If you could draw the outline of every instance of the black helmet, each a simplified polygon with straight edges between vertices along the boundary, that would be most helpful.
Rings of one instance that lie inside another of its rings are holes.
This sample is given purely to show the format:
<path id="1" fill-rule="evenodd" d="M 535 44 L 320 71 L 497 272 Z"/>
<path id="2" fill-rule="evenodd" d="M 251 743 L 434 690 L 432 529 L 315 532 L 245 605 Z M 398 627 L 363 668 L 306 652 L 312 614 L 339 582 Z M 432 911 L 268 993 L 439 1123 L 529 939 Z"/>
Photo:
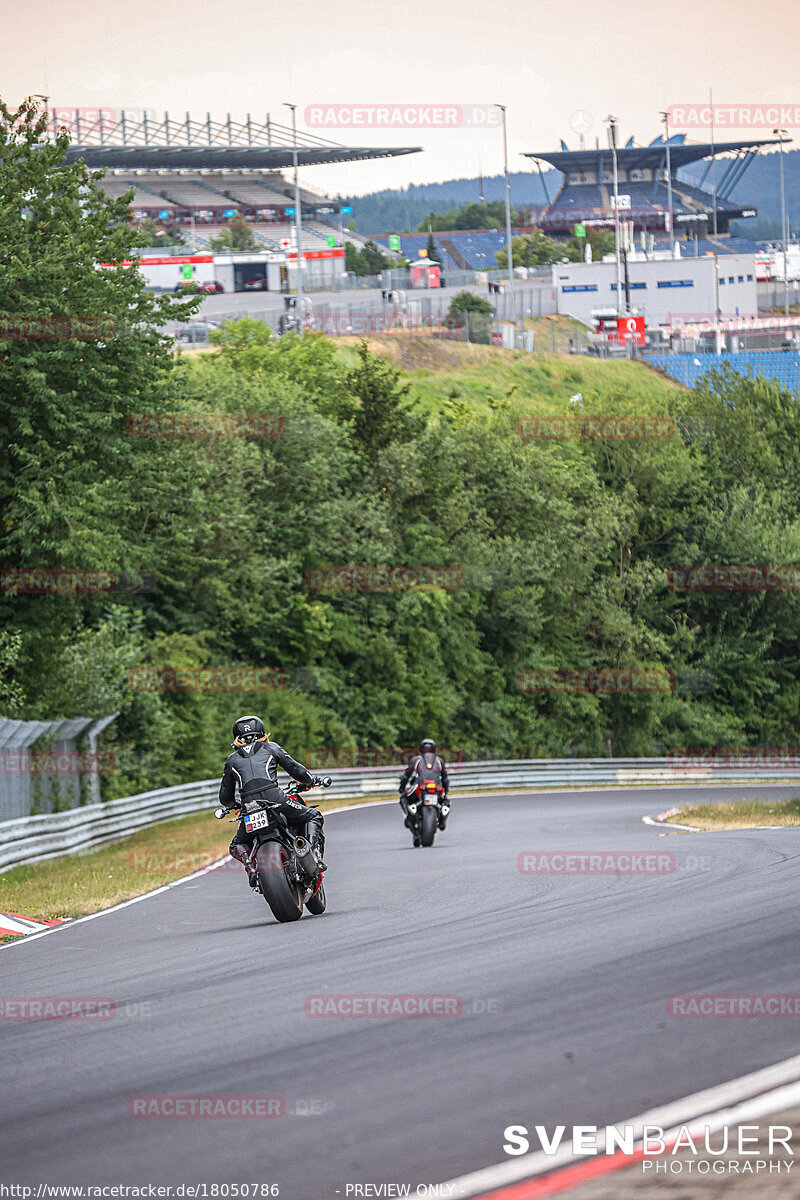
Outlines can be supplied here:
<path id="1" fill-rule="evenodd" d="M 257 740 L 266 740 L 266 734 L 264 725 L 261 719 L 256 716 L 243 716 L 236 720 L 233 726 L 233 744 L 237 748 L 251 743 Z"/>
<path id="2" fill-rule="evenodd" d="M 430 753 L 436 753 L 436 745 L 435 740 L 428 738 L 422 740 L 419 747 L 419 751 L 421 754 Z"/>

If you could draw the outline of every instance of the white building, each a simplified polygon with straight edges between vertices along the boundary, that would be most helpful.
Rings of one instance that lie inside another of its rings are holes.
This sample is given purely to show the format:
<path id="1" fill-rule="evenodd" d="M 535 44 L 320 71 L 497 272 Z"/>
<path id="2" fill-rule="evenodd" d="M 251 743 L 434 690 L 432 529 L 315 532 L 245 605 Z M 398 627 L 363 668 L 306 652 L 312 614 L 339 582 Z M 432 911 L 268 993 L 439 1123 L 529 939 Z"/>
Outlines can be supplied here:
<path id="1" fill-rule="evenodd" d="M 715 288 L 715 260 L 713 256 L 695 258 L 647 257 L 640 251 L 628 257 L 631 310 L 645 317 L 648 330 L 671 324 L 675 318 L 715 314 L 717 307 Z M 559 313 L 569 315 L 591 326 L 593 310 L 616 307 L 616 262 L 612 259 L 596 263 L 574 263 L 553 265 L 552 276 Z M 756 273 L 753 254 L 726 254 L 718 256 L 719 280 L 719 312 L 724 315 L 749 315 L 758 313 Z M 624 307 L 624 270 L 621 275 Z"/>

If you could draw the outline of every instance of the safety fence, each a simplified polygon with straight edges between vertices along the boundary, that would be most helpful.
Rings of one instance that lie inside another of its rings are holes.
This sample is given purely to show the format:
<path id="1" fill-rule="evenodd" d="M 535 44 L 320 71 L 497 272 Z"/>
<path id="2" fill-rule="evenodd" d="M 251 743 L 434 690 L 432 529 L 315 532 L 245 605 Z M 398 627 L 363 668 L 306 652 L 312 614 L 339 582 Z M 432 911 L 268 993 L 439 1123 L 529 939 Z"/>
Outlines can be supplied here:
<path id="1" fill-rule="evenodd" d="M 800 765 L 793 761 L 767 763 L 755 756 L 748 760 L 747 755 L 738 760 L 712 760 L 708 762 L 667 758 L 635 759 L 541 759 L 456 763 L 449 767 L 452 792 L 512 792 L 525 789 L 613 786 L 686 785 L 701 783 L 743 783 L 761 780 L 800 781 Z M 59 813 L 30 816 L 0 823 L 0 870 L 25 863 L 83 851 L 126 836 L 146 826 L 215 806 L 220 782 L 216 779 L 170 787 Z M 329 772 L 334 782 L 328 790 L 314 792 L 315 799 L 396 796 L 401 765 L 337 768 Z"/>
<path id="2" fill-rule="evenodd" d="M 48 813 L 73 808 L 82 803 L 100 802 L 100 776 L 103 770 L 103 760 L 98 751 L 100 735 L 118 714 L 114 713 L 100 718 L 81 717 L 26 721 L 0 717 L 0 822 L 37 812 Z"/>

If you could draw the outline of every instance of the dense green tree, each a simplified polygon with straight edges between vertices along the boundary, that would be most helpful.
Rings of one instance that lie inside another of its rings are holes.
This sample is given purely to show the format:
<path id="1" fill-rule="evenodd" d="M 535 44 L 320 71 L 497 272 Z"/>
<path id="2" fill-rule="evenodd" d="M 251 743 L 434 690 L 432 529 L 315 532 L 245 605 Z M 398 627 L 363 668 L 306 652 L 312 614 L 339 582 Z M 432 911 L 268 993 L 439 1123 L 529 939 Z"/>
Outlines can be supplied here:
<path id="1" fill-rule="evenodd" d="M 185 230 L 174 221 L 159 222 L 149 218 L 141 222 L 138 227 L 143 237 L 143 245 L 148 247 L 179 246 L 186 244 L 187 239 Z"/>
<path id="2" fill-rule="evenodd" d="M 353 242 L 345 241 L 345 267 L 346 271 L 360 277 L 370 274 L 369 264 L 363 254 Z"/>
<path id="3" fill-rule="evenodd" d="M 362 254 L 369 268 L 369 273 L 374 275 L 378 274 L 385 269 L 396 264 L 383 253 L 380 247 L 373 240 L 367 240 L 363 246 Z"/>
<path id="4" fill-rule="evenodd" d="M 488 202 L 484 201 L 466 203 L 454 209 L 443 212 L 432 213 L 419 224 L 417 228 L 421 233 L 431 228 L 434 232 L 447 231 L 474 230 L 504 228 L 506 220 L 504 200 Z M 512 206 L 511 213 L 512 226 L 518 220 L 516 211 Z"/>
<path id="5" fill-rule="evenodd" d="M 0 112 L 0 426 L 7 452 L 0 464 L 0 524 L 3 568 L 101 569 L 134 581 L 132 591 L 32 595 L 4 584 L 0 599 L 0 715 L 29 719 L 120 711 L 104 738 L 118 765 L 103 785 L 107 797 L 215 774 L 228 747 L 230 722 L 243 710 L 260 711 L 276 736 L 302 757 L 317 747 L 411 746 L 423 728 L 467 755 L 652 754 L 692 745 L 793 745 L 800 734 L 799 589 L 705 590 L 684 586 L 674 568 L 696 565 L 796 567 L 800 560 L 800 407 L 779 385 L 725 371 L 711 373 L 694 389 L 658 393 L 617 383 L 616 363 L 606 367 L 602 392 L 582 381 L 580 365 L 558 375 L 540 356 L 509 357 L 517 382 L 501 395 L 493 377 L 481 378 L 472 404 L 455 393 L 445 405 L 417 404 L 425 373 L 406 375 L 363 343 L 345 348 L 320 334 L 274 338 L 267 325 L 250 319 L 223 323 L 210 354 L 183 357 L 158 330 L 173 311 L 190 311 L 196 302 L 152 297 L 134 267 L 101 267 L 133 258 L 140 243 L 126 221 L 126 204 L 92 190 L 90 172 L 65 160 L 67 135 L 50 144 L 34 106 Z M 519 672 L 564 669 L 669 670 L 676 686 L 664 693 L 614 694 L 526 691 Z M 675 436 L 651 441 L 521 437 L 518 422 L 532 416 L 581 420 L 607 416 L 672 418 Z M 286 673 L 228 689 L 141 687 L 131 672 L 237 667 Z M 402 586 L 345 587 L 332 569 L 348 565 L 411 569 Z M 192 437 L 138 422 L 140 414 L 192 418 Z M 227 414 L 254 422 L 245 436 L 216 436 L 208 423 Z M 487 301 L 468 292 L 453 300 L 453 313 L 488 318 Z M 532 400 L 526 381 L 553 379 Z"/>
<path id="6" fill-rule="evenodd" d="M 472 313 L 491 314 L 493 310 L 488 300 L 469 290 L 462 290 L 452 297 L 449 308 L 449 313 L 461 313 L 468 312 Z"/>
<path id="7" fill-rule="evenodd" d="M 567 249 L 561 244 L 550 239 L 541 230 L 537 229 L 531 233 L 512 238 L 512 254 L 514 266 L 534 267 L 554 263 L 568 257 Z M 507 250 L 496 251 L 497 266 L 505 269 L 508 264 Z"/>
<path id="8" fill-rule="evenodd" d="M 219 234 L 211 238 L 209 243 L 212 249 L 217 252 L 235 252 L 258 251 L 264 249 L 263 245 L 255 236 L 251 227 L 242 214 L 238 214 L 229 220 L 225 229 L 221 230 Z"/>
<path id="9" fill-rule="evenodd" d="M 457 319 L 457 328 L 465 329 L 468 340 L 474 343 L 489 344 L 493 311 L 492 305 L 484 298 L 469 290 L 465 290 L 458 293 L 452 298 L 449 308 L 449 313 Z"/>

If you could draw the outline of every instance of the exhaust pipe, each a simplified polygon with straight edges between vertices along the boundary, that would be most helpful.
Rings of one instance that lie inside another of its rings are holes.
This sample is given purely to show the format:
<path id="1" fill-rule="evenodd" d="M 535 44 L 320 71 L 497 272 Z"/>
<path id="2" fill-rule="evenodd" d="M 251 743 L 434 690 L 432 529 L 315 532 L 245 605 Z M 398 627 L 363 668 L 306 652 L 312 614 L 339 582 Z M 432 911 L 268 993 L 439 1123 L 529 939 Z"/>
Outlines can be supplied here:
<path id="1" fill-rule="evenodd" d="M 298 836 L 294 838 L 294 849 L 299 863 L 303 869 L 310 877 L 315 878 L 319 872 L 319 863 L 309 841 L 304 836 Z"/>

